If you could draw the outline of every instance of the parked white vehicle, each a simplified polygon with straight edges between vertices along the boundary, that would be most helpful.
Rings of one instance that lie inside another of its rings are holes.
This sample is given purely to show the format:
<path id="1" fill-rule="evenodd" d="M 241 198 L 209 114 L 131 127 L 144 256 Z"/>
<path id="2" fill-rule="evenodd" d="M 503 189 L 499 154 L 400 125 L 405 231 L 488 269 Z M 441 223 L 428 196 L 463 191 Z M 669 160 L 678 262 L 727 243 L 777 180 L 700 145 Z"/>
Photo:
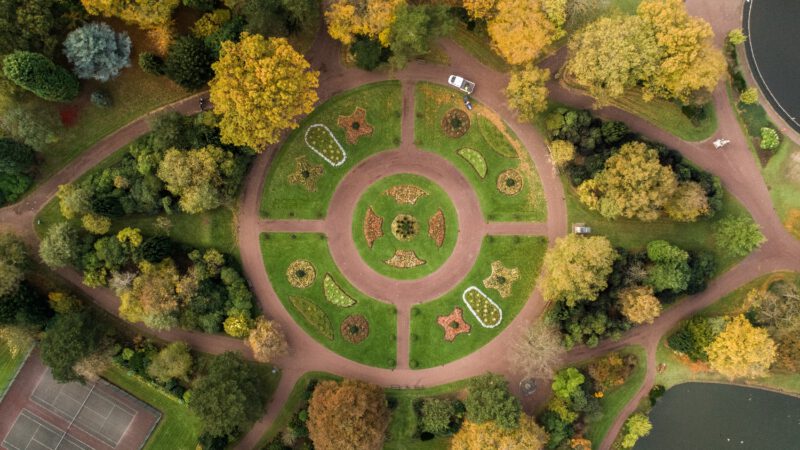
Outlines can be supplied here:
<path id="1" fill-rule="evenodd" d="M 463 77 L 455 75 L 450 75 L 448 79 L 448 84 L 453 86 L 468 94 L 472 94 L 475 87 L 475 83 L 465 79 Z"/>

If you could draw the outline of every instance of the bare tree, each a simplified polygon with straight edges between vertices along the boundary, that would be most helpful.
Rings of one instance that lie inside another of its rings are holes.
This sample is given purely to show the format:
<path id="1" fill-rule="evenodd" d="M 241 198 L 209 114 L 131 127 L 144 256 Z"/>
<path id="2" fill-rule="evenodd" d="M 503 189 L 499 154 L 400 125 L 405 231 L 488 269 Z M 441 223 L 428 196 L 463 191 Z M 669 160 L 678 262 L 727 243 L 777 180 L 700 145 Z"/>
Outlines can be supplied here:
<path id="1" fill-rule="evenodd" d="M 542 321 L 537 321 L 529 326 L 522 335 L 510 347 L 507 357 L 513 369 L 525 377 L 544 378 L 550 378 L 561 363 L 565 351 L 560 333 Z"/>

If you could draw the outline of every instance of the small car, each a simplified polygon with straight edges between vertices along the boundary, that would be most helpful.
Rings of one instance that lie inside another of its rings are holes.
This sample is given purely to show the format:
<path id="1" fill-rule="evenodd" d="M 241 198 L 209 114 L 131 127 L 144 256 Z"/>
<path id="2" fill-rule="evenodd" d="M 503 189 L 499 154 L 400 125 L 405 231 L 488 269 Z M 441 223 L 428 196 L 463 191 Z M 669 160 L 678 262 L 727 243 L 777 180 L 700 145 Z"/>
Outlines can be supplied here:
<path id="1" fill-rule="evenodd" d="M 465 79 L 463 77 L 455 75 L 450 75 L 448 79 L 448 84 L 449 84 L 468 94 L 472 94 L 475 87 L 475 83 Z"/>

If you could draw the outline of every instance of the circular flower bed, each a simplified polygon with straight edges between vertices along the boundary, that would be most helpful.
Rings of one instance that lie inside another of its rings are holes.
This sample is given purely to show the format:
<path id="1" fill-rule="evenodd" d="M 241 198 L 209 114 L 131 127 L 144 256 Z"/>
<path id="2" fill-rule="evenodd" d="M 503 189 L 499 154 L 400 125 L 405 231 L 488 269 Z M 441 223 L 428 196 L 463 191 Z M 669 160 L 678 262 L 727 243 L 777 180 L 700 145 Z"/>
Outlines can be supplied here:
<path id="1" fill-rule="evenodd" d="M 446 113 L 442 120 L 441 125 L 444 133 L 451 138 L 458 138 L 464 135 L 470 129 L 470 120 L 468 114 L 464 111 L 457 108 L 453 108 Z"/>
<path id="2" fill-rule="evenodd" d="M 521 173 L 515 169 L 507 169 L 499 174 L 497 181 L 497 188 L 502 194 L 510 196 L 518 194 L 523 187 L 523 178 Z"/>
<path id="3" fill-rule="evenodd" d="M 399 240 L 404 241 L 408 241 L 414 238 L 418 233 L 419 229 L 419 225 L 417 221 L 413 216 L 405 214 L 400 214 L 394 218 L 391 225 L 391 229 L 394 236 Z"/>
<path id="4" fill-rule="evenodd" d="M 353 344 L 357 344 L 365 340 L 369 334 L 369 324 L 366 318 L 362 315 L 352 315 L 347 317 L 346 317 L 340 326 L 340 331 L 343 338 L 348 342 Z"/>
<path id="5" fill-rule="evenodd" d="M 286 272 L 287 278 L 291 286 L 298 288 L 305 288 L 311 285 L 315 280 L 316 274 L 314 266 L 309 261 L 303 260 L 296 260 L 289 265 Z"/>

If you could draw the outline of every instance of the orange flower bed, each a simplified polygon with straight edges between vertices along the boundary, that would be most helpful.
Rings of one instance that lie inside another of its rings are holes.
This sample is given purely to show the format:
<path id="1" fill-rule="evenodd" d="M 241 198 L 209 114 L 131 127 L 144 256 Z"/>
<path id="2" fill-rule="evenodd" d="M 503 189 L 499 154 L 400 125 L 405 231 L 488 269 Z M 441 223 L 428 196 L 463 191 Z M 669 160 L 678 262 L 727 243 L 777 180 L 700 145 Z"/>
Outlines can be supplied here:
<path id="1" fill-rule="evenodd" d="M 361 136 L 370 136 L 373 132 L 373 128 L 366 120 L 366 110 L 358 106 L 350 116 L 339 116 L 337 124 L 345 130 L 347 140 L 349 144 L 356 144 Z"/>
<path id="2" fill-rule="evenodd" d="M 443 213 L 440 208 L 428 221 L 428 233 L 429 237 L 435 241 L 437 247 L 441 247 L 445 238 L 446 227 L 445 226 L 445 218 Z"/>
<path id="3" fill-rule="evenodd" d="M 461 308 L 455 307 L 452 313 L 446 316 L 439 316 L 437 319 L 437 323 L 444 328 L 445 334 L 444 339 L 447 341 L 452 342 L 456 336 L 462 333 L 467 333 L 471 330 L 471 326 L 464 321 Z"/>
<path id="4" fill-rule="evenodd" d="M 363 224 L 363 232 L 369 248 L 372 248 L 374 241 L 383 236 L 382 226 L 383 224 L 383 219 L 374 212 L 371 207 L 368 207 Z"/>

